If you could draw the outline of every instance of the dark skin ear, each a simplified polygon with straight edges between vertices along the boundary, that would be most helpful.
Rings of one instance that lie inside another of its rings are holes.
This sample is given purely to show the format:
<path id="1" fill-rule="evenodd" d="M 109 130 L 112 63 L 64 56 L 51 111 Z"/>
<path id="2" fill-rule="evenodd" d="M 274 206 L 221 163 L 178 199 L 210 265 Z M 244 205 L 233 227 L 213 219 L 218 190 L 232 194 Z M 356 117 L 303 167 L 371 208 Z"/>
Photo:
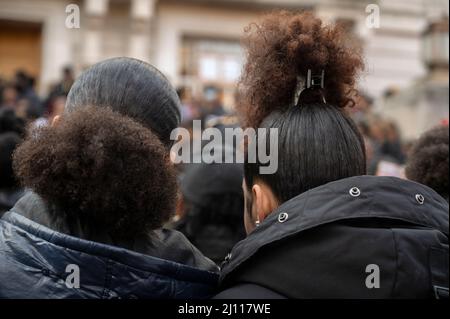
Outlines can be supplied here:
<path id="1" fill-rule="evenodd" d="M 60 115 L 57 115 L 53 117 L 51 125 L 53 127 L 57 125 L 61 118 Z"/>
<path id="2" fill-rule="evenodd" d="M 246 210 L 244 214 L 244 221 L 247 234 L 248 234 L 255 228 L 258 223 L 262 223 L 267 216 L 279 206 L 279 203 L 276 197 L 273 193 L 269 186 L 262 181 L 256 180 L 251 189 L 252 190 L 248 190 L 244 180 L 243 185 L 244 195 L 246 203 L 245 208 Z M 251 205 L 246 204 L 248 200 L 251 200 Z"/>
<path id="3" fill-rule="evenodd" d="M 180 219 L 184 217 L 188 208 L 188 206 L 181 193 L 179 192 L 177 195 L 177 199 L 176 212 L 175 214 L 176 218 Z"/>

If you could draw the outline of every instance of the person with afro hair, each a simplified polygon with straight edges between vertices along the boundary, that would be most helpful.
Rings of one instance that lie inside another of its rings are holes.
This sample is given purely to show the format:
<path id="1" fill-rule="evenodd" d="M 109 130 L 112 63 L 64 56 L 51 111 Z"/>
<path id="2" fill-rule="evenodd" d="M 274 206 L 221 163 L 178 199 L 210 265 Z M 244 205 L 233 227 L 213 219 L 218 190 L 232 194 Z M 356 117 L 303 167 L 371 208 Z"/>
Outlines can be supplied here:
<path id="1" fill-rule="evenodd" d="M 409 158 L 405 170 L 406 178 L 428 186 L 437 192 L 449 202 L 449 127 L 443 125 L 434 128 L 424 133 L 414 144 L 409 154 Z"/>
<path id="2" fill-rule="evenodd" d="M 349 108 L 355 104 L 357 93 L 357 79 L 363 68 L 363 59 L 358 49 L 351 46 L 342 27 L 334 24 L 326 25 L 311 12 L 272 12 L 248 27 L 243 41 L 246 49 L 246 61 L 239 85 L 239 112 L 246 127 L 258 128 L 255 138 L 247 140 L 243 185 L 245 205 L 244 219 L 247 237 L 235 245 L 222 266 L 218 298 L 436 298 L 448 296 L 448 203 L 428 187 L 399 178 L 371 176 L 366 175 L 366 159 L 364 141 L 349 114 Z M 279 167 L 273 174 L 266 174 L 260 169 L 268 163 L 255 156 L 253 144 L 267 145 L 272 133 L 270 128 L 278 132 L 276 150 L 269 149 Z"/>
<path id="3" fill-rule="evenodd" d="M 176 174 L 169 155 L 170 133 L 179 123 L 178 101 L 174 90 L 160 72 L 144 62 L 132 59 L 120 58 L 101 62 L 85 72 L 73 85 L 64 114 L 53 119 L 52 126 L 33 128 L 13 154 L 13 168 L 22 186 L 29 190 L 9 211 L 0 216 L 0 298 L 206 298 L 216 291 L 218 267 L 197 249 L 179 232 L 163 228 L 175 212 L 177 192 Z"/>

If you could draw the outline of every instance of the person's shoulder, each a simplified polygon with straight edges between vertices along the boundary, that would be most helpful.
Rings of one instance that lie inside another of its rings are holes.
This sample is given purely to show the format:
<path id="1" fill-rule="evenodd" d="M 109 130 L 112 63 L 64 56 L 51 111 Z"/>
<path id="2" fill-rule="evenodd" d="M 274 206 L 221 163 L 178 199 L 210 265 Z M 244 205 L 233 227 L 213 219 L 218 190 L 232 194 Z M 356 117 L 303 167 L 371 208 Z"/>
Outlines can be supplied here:
<path id="1" fill-rule="evenodd" d="M 251 283 L 240 283 L 240 284 L 233 286 L 222 291 L 212 298 L 215 299 L 286 299 L 286 297 L 282 295 L 277 292 L 263 286 L 257 284 Z"/>

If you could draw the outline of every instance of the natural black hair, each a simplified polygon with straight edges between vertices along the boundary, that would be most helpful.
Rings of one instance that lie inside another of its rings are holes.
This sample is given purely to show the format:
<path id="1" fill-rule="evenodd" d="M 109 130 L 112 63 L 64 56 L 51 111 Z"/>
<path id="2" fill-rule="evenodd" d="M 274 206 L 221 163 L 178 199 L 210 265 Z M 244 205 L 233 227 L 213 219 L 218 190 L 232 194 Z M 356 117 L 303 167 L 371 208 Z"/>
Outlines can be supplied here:
<path id="1" fill-rule="evenodd" d="M 87 239 L 99 232 L 105 233 L 118 240 L 131 240 L 137 236 L 149 234 L 151 230 L 161 227 L 173 214 L 177 190 L 175 172 L 167 151 L 156 135 L 150 130 L 137 122 L 110 109 L 87 106 L 68 114 L 64 114 L 55 126 L 38 128 L 32 131 L 23 143 L 17 149 L 14 155 L 14 169 L 22 184 L 42 197 L 49 207 L 55 207 L 55 217 L 68 221 L 76 221 L 85 228 Z"/>
<path id="2" fill-rule="evenodd" d="M 198 203 L 190 202 L 187 198 L 183 198 L 185 210 L 184 222 L 182 226 L 178 228 L 204 255 L 218 264 L 223 261 L 226 255 L 237 242 L 245 238 L 245 230 L 242 218 L 242 214 L 244 210 L 244 204 L 243 195 L 237 191 L 206 196 L 203 201 Z"/>
<path id="3" fill-rule="evenodd" d="M 181 204 L 179 208 L 183 210 L 182 218 L 177 229 L 184 233 L 197 248 L 209 258 L 217 263 L 221 262 L 226 255 L 237 242 L 245 237 L 245 231 L 242 216 L 244 209 L 244 202 L 242 186 L 243 168 L 242 164 L 236 163 L 210 163 L 186 164 L 180 179 Z M 223 146 L 223 156 L 234 154 L 234 149 Z"/>
<path id="4" fill-rule="evenodd" d="M 261 163 L 250 163 L 247 156 L 244 174 L 247 187 L 251 188 L 257 178 L 270 186 L 279 202 L 283 202 L 310 189 L 335 180 L 366 173 L 366 163 L 364 141 L 356 126 L 346 112 L 347 107 L 354 105 L 356 76 L 363 67 L 362 59 L 357 50 L 348 47 L 343 31 L 337 26 L 323 26 L 322 21 L 309 12 L 300 13 L 276 12 L 265 16 L 260 24 L 252 24 L 248 27 L 244 43 L 247 49 L 247 60 L 239 86 L 241 99 L 238 109 L 248 127 L 278 128 L 278 170 L 273 174 L 260 174 Z M 300 95 L 299 102 L 296 101 L 297 85 L 306 81 L 308 69 L 315 74 L 324 72 L 324 89 L 306 89 Z M 258 135 L 257 139 L 269 137 Z"/>
<path id="5" fill-rule="evenodd" d="M 133 58 L 121 57 L 105 60 L 92 66 L 81 74 L 72 86 L 67 98 L 66 107 L 66 112 L 71 112 L 80 107 L 91 105 L 98 107 L 109 107 L 113 110 L 130 117 L 152 130 L 167 148 L 171 147 L 170 132 L 180 124 L 180 102 L 176 92 L 164 75 L 154 67 L 147 63 Z"/>
<path id="6" fill-rule="evenodd" d="M 336 107 L 328 104 L 318 103 L 299 106 L 293 106 L 283 113 L 276 114 L 267 120 L 265 127 L 278 128 L 278 170 L 273 174 L 260 174 L 259 168 L 263 166 L 260 162 L 252 163 L 246 161 L 244 168 L 244 174 L 247 187 L 251 188 L 256 178 L 269 185 L 277 198 L 282 203 L 308 190 L 329 182 L 352 176 L 366 174 L 366 163 L 363 139 L 353 121 Z M 267 135 L 257 137 L 269 139 L 267 130 Z"/>

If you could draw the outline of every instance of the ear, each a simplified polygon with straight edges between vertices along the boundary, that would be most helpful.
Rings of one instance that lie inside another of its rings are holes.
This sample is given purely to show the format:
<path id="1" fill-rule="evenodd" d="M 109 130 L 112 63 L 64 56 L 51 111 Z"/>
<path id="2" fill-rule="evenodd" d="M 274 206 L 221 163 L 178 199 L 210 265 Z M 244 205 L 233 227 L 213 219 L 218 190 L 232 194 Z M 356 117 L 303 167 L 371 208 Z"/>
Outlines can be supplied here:
<path id="1" fill-rule="evenodd" d="M 60 115 L 57 115 L 53 117 L 51 124 L 52 127 L 56 126 L 60 120 Z"/>
<path id="2" fill-rule="evenodd" d="M 264 183 L 255 183 L 252 188 L 253 204 L 252 211 L 252 215 L 255 219 L 261 222 L 273 211 L 278 207 L 278 202 L 275 196 L 270 188 Z"/>
<path id="3" fill-rule="evenodd" d="M 178 220 L 184 217 L 186 213 L 186 204 L 184 199 L 181 193 L 179 192 L 178 191 L 177 198 L 176 210 L 174 218 Z"/>

